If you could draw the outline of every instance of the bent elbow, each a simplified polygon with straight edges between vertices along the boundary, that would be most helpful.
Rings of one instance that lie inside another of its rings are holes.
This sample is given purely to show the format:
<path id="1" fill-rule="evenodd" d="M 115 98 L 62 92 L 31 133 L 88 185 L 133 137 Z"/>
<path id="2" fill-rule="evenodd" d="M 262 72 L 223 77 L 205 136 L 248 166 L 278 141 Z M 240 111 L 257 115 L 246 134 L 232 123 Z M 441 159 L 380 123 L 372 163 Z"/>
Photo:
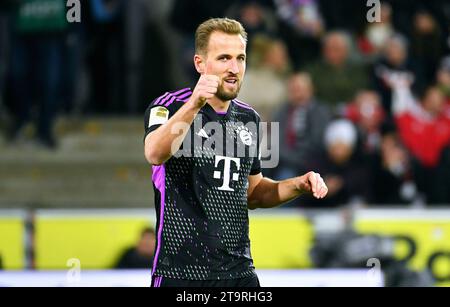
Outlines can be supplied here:
<path id="1" fill-rule="evenodd" d="M 156 166 L 158 166 L 164 163 L 165 162 L 163 158 L 161 158 L 159 154 L 154 150 L 146 149 L 145 152 L 145 157 L 149 164 Z"/>

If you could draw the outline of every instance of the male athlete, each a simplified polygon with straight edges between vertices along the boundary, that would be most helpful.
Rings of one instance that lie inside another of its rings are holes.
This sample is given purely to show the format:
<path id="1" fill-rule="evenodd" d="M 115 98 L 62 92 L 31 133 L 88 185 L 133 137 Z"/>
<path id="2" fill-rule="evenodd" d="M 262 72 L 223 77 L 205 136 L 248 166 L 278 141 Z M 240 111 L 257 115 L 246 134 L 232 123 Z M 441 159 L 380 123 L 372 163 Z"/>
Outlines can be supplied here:
<path id="1" fill-rule="evenodd" d="M 278 182 L 262 177 L 259 157 L 246 150 L 244 155 L 236 153 L 239 146 L 248 148 L 258 142 L 260 136 L 244 127 L 252 123 L 259 124 L 259 116 L 250 106 L 236 99 L 242 83 L 246 67 L 246 48 L 247 34 L 239 22 L 225 18 L 209 19 L 201 24 L 196 31 L 196 50 L 193 62 L 200 75 L 199 81 L 193 90 L 188 88 L 166 93 L 153 101 L 145 113 L 145 157 L 152 166 L 157 216 L 157 243 L 152 272 L 152 287 L 258 287 L 259 283 L 250 253 L 248 209 L 272 208 L 306 193 L 312 193 L 318 199 L 325 197 L 328 190 L 319 174 L 310 172 L 302 176 Z M 233 140 L 235 149 L 217 152 L 214 147 L 222 144 L 206 146 L 210 140 L 216 137 L 211 129 L 201 128 L 211 123 L 218 125 L 224 138 Z M 194 155 L 179 155 L 175 153 L 190 149 Z M 199 138 L 200 142 L 183 143 L 183 140 Z M 194 124 L 200 119 L 200 126 Z"/>

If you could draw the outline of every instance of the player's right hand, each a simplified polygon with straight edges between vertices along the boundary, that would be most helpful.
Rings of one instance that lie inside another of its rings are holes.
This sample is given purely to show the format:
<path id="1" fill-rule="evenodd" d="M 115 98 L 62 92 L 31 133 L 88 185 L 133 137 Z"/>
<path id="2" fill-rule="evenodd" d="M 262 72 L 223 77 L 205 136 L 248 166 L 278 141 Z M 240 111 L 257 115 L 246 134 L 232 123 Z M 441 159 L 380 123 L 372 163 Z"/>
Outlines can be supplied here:
<path id="1" fill-rule="evenodd" d="M 207 100 L 213 98 L 217 92 L 219 85 L 220 80 L 218 76 L 205 74 L 201 76 L 197 84 L 193 91 L 191 98 L 192 103 L 194 103 L 196 107 L 201 108 L 206 104 Z"/>

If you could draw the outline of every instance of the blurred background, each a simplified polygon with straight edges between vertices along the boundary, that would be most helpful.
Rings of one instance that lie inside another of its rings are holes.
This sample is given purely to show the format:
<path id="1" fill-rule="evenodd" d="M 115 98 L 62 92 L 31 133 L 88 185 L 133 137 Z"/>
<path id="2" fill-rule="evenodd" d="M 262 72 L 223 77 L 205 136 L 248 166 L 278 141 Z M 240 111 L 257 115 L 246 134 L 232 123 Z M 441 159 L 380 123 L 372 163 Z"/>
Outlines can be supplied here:
<path id="1" fill-rule="evenodd" d="M 0 271 L 0 286 L 13 278 L 1 274 L 70 269 L 69 259 L 78 259 L 83 270 L 150 268 L 154 249 L 154 204 L 150 168 L 143 156 L 144 112 L 150 102 L 164 92 L 187 86 L 194 87 L 198 78 L 192 63 L 195 27 L 209 17 L 231 17 L 242 22 L 249 34 L 247 74 L 239 98 L 253 106 L 266 122 L 280 122 L 279 138 L 280 162 L 277 168 L 264 170 L 265 175 L 277 179 L 288 178 L 312 170 L 320 172 L 329 187 L 329 197 L 319 202 L 304 196 L 276 210 L 250 212 L 252 251 L 257 269 L 273 270 L 369 268 L 377 267 L 371 259 L 379 259 L 386 286 L 449 286 L 450 279 L 450 2 L 445 0 L 401 0 L 381 1 L 377 22 L 369 22 L 367 0 L 330 1 L 326 0 L 231 0 L 225 1 L 187 0 L 81 0 L 81 22 L 67 23 L 66 16 L 69 9 L 65 0 L 1 0 L 0 5 Z M 315 285 L 326 285 L 326 277 Z"/>

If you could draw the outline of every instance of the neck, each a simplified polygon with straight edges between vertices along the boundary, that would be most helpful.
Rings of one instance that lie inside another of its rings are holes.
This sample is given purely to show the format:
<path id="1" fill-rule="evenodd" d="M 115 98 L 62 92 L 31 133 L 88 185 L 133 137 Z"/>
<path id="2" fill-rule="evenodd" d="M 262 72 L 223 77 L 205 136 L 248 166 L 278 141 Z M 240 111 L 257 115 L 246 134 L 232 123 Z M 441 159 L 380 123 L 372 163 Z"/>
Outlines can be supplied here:
<path id="1" fill-rule="evenodd" d="M 217 112 L 227 112 L 228 109 L 231 101 L 230 100 L 226 101 L 223 101 L 217 98 L 218 97 L 213 97 L 212 99 L 208 100 L 208 102 L 213 109 Z"/>
<path id="2" fill-rule="evenodd" d="M 296 107 L 305 107 L 309 105 L 311 100 L 312 99 L 301 99 L 303 100 L 298 100 L 293 103 L 293 106 Z"/>
<path id="3" fill-rule="evenodd" d="M 438 112 L 434 110 L 426 110 L 428 114 L 429 114 L 431 118 L 435 118 L 439 116 L 440 112 Z"/>

